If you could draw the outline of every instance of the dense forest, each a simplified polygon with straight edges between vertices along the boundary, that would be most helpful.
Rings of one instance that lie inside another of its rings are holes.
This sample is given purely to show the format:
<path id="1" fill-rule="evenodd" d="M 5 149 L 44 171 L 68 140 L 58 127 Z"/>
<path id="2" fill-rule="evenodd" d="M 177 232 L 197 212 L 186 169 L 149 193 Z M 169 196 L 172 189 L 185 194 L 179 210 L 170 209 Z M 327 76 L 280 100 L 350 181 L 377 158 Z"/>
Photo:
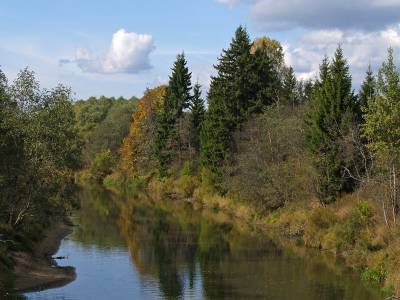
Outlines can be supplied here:
<path id="1" fill-rule="evenodd" d="M 344 258 L 349 265 L 361 271 L 364 280 L 383 287 L 387 291 L 400 290 L 400 249 L 397 219 L 400 208 L 398 181 L 400 169 L 400 71 L 395 64 L 393 49 L 388 49 L 387 57 L 375 75 L 367 64 L 365 78 L 357 93 L 354 89 L 348 63 L 340 45 L 332 57 L 326 57 L 321 61 L 318 77 L 309 81 L 298 80 L 292 67 L 285 65 L 283 49 L 279 41 L 265 37 L 251 41 L 245 28 L 239 27 L 227 49 L 223 50 L 217 61 L 207 95 L 199 83 L 193 82 L 184 53 L 178 55 L 172 67 L 168 84 L 147 89 L 141 99 L 93 98 L 72 102 L 70 89 L 60 86 L 52 90 L 41 90 L 32 72 L 24 69 L 10 86 L 2 73 L 0 83 L 0 166 L 0 227 L 10 240 L 17 241 L 27 237 L 31 240 L 39 239 L 38 233 L 51 224 L 52 218 L 64 216 L 77 205 L 74 195 L 76 181 L 91 180 L 115 190 L 127 189 L 128 193 L 144 192 L 154 199 L 185 200 L 198 207 L 222 210 L 233 216 L 263 227 L 277 229 L 279 235 L 292 238 L 306 246 L 330 251 Z M 12 246 L 2 243 L 0 249 L 4 254 Z M 0 253 L 3 265 L 9 264 L 6 255 Z"/>
<path id="2" fill-rule="evenodd" d="M 361 271 L 364 280 L 384 287 L 387 292 L 398 288 L 400 246 L 397 241 L 397 220 L 399 209 L 398 177 L 399 173 L 399 134 L 400 72 L 394 63 L 393 50 L 388 50 L 387 58 L 376 73 L 367 65 L 365 78 L 358 92 L 354 91 L 349 65 L 339 44 L 333 57 L 326 57 L 321 61 L 318 77 L 313 80 L 305 81 L 296 79 L 293 68 L 285 65 L 283 49 L 279 41 L 264 37 L 251 41 L 245 28 L 239 26 L 228 48 L 224 50 L 218 59 L 207 95 L 202 95 L 202 87 L 197 83 L 193 83 L 184 53 L 177 56 L 167 85 L 147 90 L 133 116 L 133 121 L 121 148 L 119 164 L 104 180 L 106 187 L 126 186 L 144 190 L 155 199 L 185 199 L 197 206 L 220 210 L 249 222 L 278 229 L 281 236 L 290 236 L 307 246 L 331 251 L 344 258 L 349 265 Z"/>

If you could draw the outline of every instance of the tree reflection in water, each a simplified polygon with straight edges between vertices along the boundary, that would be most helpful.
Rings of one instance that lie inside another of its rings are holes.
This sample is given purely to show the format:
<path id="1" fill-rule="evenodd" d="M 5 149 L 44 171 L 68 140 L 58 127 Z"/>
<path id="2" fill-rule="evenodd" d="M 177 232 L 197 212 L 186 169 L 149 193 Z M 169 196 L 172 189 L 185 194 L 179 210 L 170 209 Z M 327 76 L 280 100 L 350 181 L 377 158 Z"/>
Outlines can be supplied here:
<path id="1" fill-rule="evenodd" d="M 346 270 L 332 258 L 307 250 L 281 249 L 268 238 L 250 231 L 242 224 L 233 223 L 230 217 L 220 213 L 194 211 L 189 205 L 182 202 L 170 201 L 155 203 L 143 196 L 132 200 L 122 195 L 117 196 L 99 188 L 83 190 L 81 195 L 82 207 L 77 216 L 78 227 L 72 238 L 79 243 L 106 248 L 121 247 L 128 247 L 133 266 L 140 275 L 142 285 L 157 290 L 162 299 L 194 298 L 199 299 L 312 299 L 375 299 L 376 295 L 361 284 L 357 275 Z"/>

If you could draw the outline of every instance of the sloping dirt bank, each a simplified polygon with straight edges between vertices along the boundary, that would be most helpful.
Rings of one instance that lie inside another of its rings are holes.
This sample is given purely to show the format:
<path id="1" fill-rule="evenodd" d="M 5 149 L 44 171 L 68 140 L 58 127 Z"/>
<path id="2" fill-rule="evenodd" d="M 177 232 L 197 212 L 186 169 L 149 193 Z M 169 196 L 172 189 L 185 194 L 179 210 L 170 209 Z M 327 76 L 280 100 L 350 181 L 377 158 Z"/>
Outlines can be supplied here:
<path id="1" fill-rule="evenodd" d="M 33 253 L 17 252 L 11 253 L 16 263 L 15 270 L 14 268 L 15 279 L 14 286 L 15 292 L 23 292 L 39 290 L 49 288 L 62 286 L 72 281 L 76 278 L 75 268 L 71 267 L 59 267 L 52 257 L 57 251 L 61 243 L 62 239 L 72 232 L 72 227 L 60 222 L 48 231 L 45 238 L 35 246 Z"/>

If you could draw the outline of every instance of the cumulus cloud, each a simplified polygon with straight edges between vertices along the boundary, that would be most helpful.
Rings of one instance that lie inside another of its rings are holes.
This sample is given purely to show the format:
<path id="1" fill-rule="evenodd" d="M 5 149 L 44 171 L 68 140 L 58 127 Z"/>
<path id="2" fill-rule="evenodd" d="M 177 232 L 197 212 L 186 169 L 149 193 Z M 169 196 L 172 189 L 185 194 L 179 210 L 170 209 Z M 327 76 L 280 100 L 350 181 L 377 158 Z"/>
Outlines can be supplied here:
<path id="1" fill-rule="evenodd" d="M 353 31 L 327 30 L 314 31 L 306 33 L 297 43 L 288 44 L 284 47 L 286 59 L 286 63 L 293 66 L 300 78 L 313 78 L 317 75 L 320 62 L 325 55 L 332 56 L 339 43 L 342 47 L 350 65 L 355 84 L 358 85 L 363 78 L 369 63 L 375 69 L 379 67 L 386 57 L 388 47 L 393 47 L 396 53 L 400 53 L 400 26 L 392 26 L 384 30 L 371 32 Z M 400 56 L 396 55 L 397 62 L 400 62 Z"/>
<path id="2" fill-rule="evenodd" d="M 155 48 L 153 44 L 152 36 L 145 34 L 138 34 L 134 32 L 127 32 L 123 29 L 116 31 L 113 35 L 110 48 L 107 54 L 102 57 L 96 57 L 88 49 L 80 48 L 76 49 L 74 59 L 64 59 L 60 60 L 60 64 L 71 63 L 76 64 L 82 71 L 90 73 L 115 74 L 116 73 L 137 73 L 152 67 L 149 60 L 149 55 Z"/>
<path id="3" fill-rule="evenodd" d="M 384 28 L 389 25 L 392 25 L 400 20 L 400 0 L 338 0 L 332 1 L 310 0 L 282 0 L 278 1 L 274 0 L 216 0 L 221 3 L 232 5 L 241 2 L 246 2 L 250 3 L 250 10 L 251 16 L 260 30 L 286 30 L 300 27 L 312 29 L 327 29 L 331 28 L 348 29 L 376 30 Z"/>

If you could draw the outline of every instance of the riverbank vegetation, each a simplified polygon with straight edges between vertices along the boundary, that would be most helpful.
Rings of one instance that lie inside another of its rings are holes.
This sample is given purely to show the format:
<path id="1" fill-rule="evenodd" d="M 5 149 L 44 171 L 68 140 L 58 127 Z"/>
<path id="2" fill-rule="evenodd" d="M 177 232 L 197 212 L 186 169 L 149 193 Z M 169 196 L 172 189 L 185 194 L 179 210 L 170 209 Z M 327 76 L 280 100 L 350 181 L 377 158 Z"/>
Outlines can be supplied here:
<path id="1" fill-rule="evenodd" d="M 41 89 L 32 71 L 24 69 L 18 75 L 13 83 L 9 84 L 4 74 L 0 71 L 0 224 L 0 266 L 2 277 L 14 264 L 13 258 L 9 255 L 11 251 L 31 251 L 34 243 L 43 238 L 43 231 L 56 221 L 64 218 L 68 211 L 77 206 L 77 201 L 75 194 L 74 173 L 80 166 L 81 140 L 75 126 L 75 118 L 70 89 L 60 85 L 50 90 Z M 0 280 L 0 284 L 12 282 L 5 280 Z"/>
<path id="2" fill-rule="evenodd" d="M 360 271 L 364 280 L 383 287 L 388 292 L 400 288 L 398 229 L 399 195 L 398 191 L 399 149 L 400 71 L 394 63 L 393 50 L 389 49 L 387 58 L 375 75 L 366 64 L 366 77 L 358 92 L 354 91 L 348 63 L 340 45 L 332 57 L 327 57 L 321 62 L 318 77 L 311 81 L 296 80 L 293 68 L 285 65 L 283 49 L 278 41 L 265 37 L 251 41 L 245 29 L 239 26 L 229 46 L 219 57 L 207 96 L 203 95 L 201 86 L 197 83 L 193 84 L 184 53 L 178 55 L 167 85 L 147 90 L 143 98 L 139 100 L 129 131 L 122 144 L 118 163 L 111 174 L 104 177 L 104 185 L 116 189 L 127 185 L 132 192 L 143 189 L 153 198 L 185 199 L 195 206 L 223 210 L 250 223 L 269 228 L 276 228 L 281 235 L 290 237 L 307 246 L 332 252 L 345 259 L 347 263 Z"/>
<path id="3" fill-rule="evenodd" d="M 360 272 L 365 281 L 381 287 L 389 294 L 395 290 L 400 291 L 399 196 L 398 180 L 400 164 L 400 71 L 394 62 L 394 51 L 389 48 L 387 58 L 375 75 L 367 65 L 366 77 L 357 93 L 354 89 L 348 63 L 340 45 L 332 57 L 326 57 L 321 62 L 318 76 L 312 80 L 297 80 L 293 68 L 285 65 L 283 48 L 278 41 L 265 37 L 251 41 L 245 28 L 239 26 L 230 44 L 218 58 L 207 95 L 199 83 L 194 83 L 184 53 L 178 55 L 167 84 L 146 90 L 142 99 L 91 98 L 73 103 L 70 90 L 62 85 L 50 90 L 41 89 L 33 73 L 27 69 L 21 71 L 16 80 L 9 85 L 4 75 L 0 73 L 0 245 L 0 269 L 10 270 L 14 261 L 6 254 L 13 250 L 29 250 L 55 220 L 62 218 L 73 208 L 77 207 L 75 179 L 95 181 L 117 191 L 126 188 L 131 195 L 144 191 L 151 199 L 183 199 L 194 207 L 218 210 L 263 229 L 272 229 L 282 237 L 288 237 L 303 245 L 334 253 Z"/>

